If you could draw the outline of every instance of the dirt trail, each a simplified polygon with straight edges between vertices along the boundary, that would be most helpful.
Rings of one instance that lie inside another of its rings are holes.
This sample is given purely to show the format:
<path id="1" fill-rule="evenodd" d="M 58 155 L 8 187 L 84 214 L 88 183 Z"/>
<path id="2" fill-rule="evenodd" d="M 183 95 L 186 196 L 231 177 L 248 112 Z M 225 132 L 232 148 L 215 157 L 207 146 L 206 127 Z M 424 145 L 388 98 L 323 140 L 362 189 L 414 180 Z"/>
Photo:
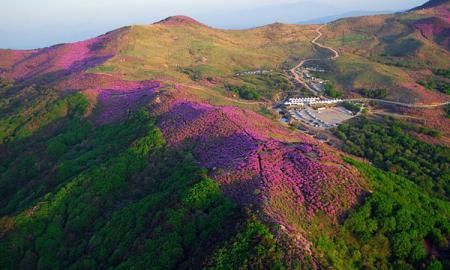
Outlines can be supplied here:
<path id="1" fill-rule="evenodd" d="M 296 81 L 304 86 L 310 91 L 317 95 L 319 94 L 316 90 L 312 89 L 301 77 L 296 71 L 299 68 L 303 66 L 306 62 L 313 61 L 321 60 L 323 59 L 313 58 L 309 58 L 311 59 L 307 59 L 303 60 L 297 65 L 290 70 L 290 72 Z M 330 47 L 324 45 L 317 42 L 322 36 L 323 35 L 321 31 L 320 31 L 324 26 L 325 28 L 326 24 L 324 24 L 320 26 L 314 31 L 316 31 L 318 35 L 311 41 L 311 43 L 321 48 L 330 50 L 334 55 L 328 59 L 332 60 L 336 59 L 340 56 L 338 51 Z"/>
<path id="2" fill-rule="evenodd" d="M 329 50 L 334 54 L 333 56 L 328 59 L 332 60 L 336 59 L 341 56 L 340 55 L 338 51 L 333 48 L 322 44 L 317 42 L 322 36 L 323 35 L 322 32 L 320 32 L 321 29 L 327 25 L 325 24 L 322 25 L 316 29 L 316 31 L 318 34 L 318 36 L 311 41 L 313 44 L 321 48 Z"/>
<path id="3" fill-rule="evenodd" d="M 240 104 L 251 105 L 264 105 L 268 104 L 267 102 L 259 101 L 245 101 L 243 100 L 230 98 L 225 96 L 218 93 L 214 93 L 213 91 L 205 90 L 207 89 L 197 86 L 188 84 L 178 83 L 177 85 L 197 90 L 208 93 L 209 95 L 217 97 L 221 99 L 227 100 L 227 101 Z"/>
<path id="4" fill-rule="evenodd" d="M 381 99 L 360 98 L 358 99 L 349 99 L 345 101 L 358 101 L 362 102 L 373 101 L 389 104 L 413 108 L 432 108 L 444 106 L 449 105 L 450 101 L 440 103 L 432 104 L 414 104 L 398 102 Z M 331 47 L 322 44 L 317 41 L 324 35 L 320 30 L 328 24 L 324 24 L 315 29 L 318 35 L 310 42 L 321 48 L 326 49 L 332 52 L 333 56 L 327 59 L 334 60 L 340 57 L 339 52 L 335 49 Z M 289 71 L 297 82 L 303 85 L 310 91 L 317 95 L 318 95 L 318 92 L 310 87 L 301 77 L 296 71 L 298 68 L 302 67 L 305 63 L 309 61 L 321 60 L 323 59 L 316 59 L 310 58 L 312 59 L 307 59 L 303 60 L 296 66 Z"/>

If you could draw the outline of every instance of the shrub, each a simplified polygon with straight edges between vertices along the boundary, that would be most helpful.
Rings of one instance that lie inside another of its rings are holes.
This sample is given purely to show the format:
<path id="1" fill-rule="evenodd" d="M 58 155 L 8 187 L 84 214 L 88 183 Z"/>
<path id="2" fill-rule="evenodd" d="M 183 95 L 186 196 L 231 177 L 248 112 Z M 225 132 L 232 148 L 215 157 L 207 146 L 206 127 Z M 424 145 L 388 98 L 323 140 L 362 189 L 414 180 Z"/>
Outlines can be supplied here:
<path id="1" fill-rule="evenodd" d="M 225 86 L 228 90 L 236 93 L 240 96 L 238 97 L 248 100 L 258 100 L 260 97 L 255 88 L 252 87 L 247 85 L 238 86 L 230 85 L 229 84 Z"/>
<path id="2" fill-rule="evenodd" d="M 334 98 L 338 98 L 342 96 L 343 94 L 335 89 L 334 85 L 331 83 L 327 83 L 325 86 L 325 92 L 327 96 Z"/>
<path id="3" fill-rule="evenodd" d="M 351 102 L 347 102 L 347 101 L 343 103 L 344 108 L 345 108 L 350 111 L 352 111 L 354 113 L 359 113 L 361 111 L 362 105 L 360 104 L 355 103 Z"/>
<path id="4" fill-rule="evenodd" d="M 368 89 L 364 88 L 359 91 L 362 96 L 367 98 L 378 99 L 382 99 L 388 96 L 388 90 L 383 88 L 384 89 Z"/>

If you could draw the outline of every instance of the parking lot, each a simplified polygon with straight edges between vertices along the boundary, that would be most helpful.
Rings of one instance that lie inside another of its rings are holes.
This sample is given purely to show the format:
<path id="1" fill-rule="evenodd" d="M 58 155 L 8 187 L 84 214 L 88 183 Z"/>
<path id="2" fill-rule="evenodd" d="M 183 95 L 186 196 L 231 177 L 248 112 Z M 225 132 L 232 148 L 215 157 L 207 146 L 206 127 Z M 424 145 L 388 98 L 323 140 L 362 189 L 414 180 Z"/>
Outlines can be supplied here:
<path id="1" fill-rule="evenodd" d="M 289 112 L 293 118 L 315 128 L 321 128 L 325 129 L 335 127 L 341 123 L 345 121 L 354 117 L 355 115 L 351 112 L 342 107 L 335 107 L 323 108 L 320 110 L 316 110 L 308 106 L 301 109 L 293 109 L 289 111 Z"/>

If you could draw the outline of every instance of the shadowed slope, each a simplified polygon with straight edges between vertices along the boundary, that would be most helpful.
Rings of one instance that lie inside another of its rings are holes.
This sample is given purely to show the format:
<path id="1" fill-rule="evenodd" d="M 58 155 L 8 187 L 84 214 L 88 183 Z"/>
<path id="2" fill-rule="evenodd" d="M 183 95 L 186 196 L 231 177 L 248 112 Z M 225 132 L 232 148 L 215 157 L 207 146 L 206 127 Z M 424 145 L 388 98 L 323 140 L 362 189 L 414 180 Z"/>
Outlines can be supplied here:
<path id="1" fill-rule="evenodd" d="M 179 147 L 187 147 L 192 150 L 201 165 L 209 169 L 212 177 L 218 181 L 227 195 L 243 206 L 254 206 L 262 211 L 264 219 L 281 224 L 294 233 L 301 233 L 304 228 L 300 220 L 308 220 L 321 213 L 325 214 L 334 219 L 356 203 L 359 196 L 363 191 L 364 183 L 357 172 L 337 157 L 338 153 L 308 137 L 297 133 L 291 133 L 252 112 L 232 107 L 217 107 L 185 100 L 175 95 L 156 95 L 150 105 L 151 110 L 159 119 L 158 124 L 169 143 Z M 306 242 L 301 246 L 306 249 Z"/>
<path id="2" fill-rule="evenodd" d="M 116 52 L 116 41 L 126 28 L 122 28 L 89 40 L 79 42 L 56 45 L 51 47 L 30 51 L 26 51 L 4 50 L 0 51 L 0 62 L 3 68 L 1 75 L 14 80 L 30 80 L 44 76 L 58 74 L 54 79 L 73 74 L 83 72 L 88 69 L 97 66 L 113 56 Z M 13 63 L 11 55 L 18 55 Z"/>
<path id="3" fill-rule="evenodd" d="M 446 0 L 431 0 L 418 7 L 412 9 L 412 11 L 417 10 L 425 9 L 434 8 L 441 6 L 441 7 L 449 4 L 450 2 L 450 1 Z"/>

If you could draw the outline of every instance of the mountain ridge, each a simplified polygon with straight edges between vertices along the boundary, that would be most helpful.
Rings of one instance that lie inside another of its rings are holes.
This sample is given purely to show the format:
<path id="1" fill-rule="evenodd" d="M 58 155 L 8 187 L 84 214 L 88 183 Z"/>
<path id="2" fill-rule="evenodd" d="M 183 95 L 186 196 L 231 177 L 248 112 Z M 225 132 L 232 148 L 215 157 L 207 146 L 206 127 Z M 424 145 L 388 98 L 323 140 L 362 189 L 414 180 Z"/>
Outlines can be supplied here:
<path id="1" fill-rule="evenodd" d="M 311 20 L 301 21 L 297 23 L 300 24 L 321 24 L 328 23 L 332 22 L 336 20 L 348 18 L 353 17 L 367 16 L 387 14 L 391 14 L 394 12 L 390 11 L 366 11 L 363 10 L 359 11 L 353 11 L 340 14 L 317 18 Z"/>
<path id="2" fill-rule="evenodd" d="M 450 1 L 446 0 L 431 0 L 421 5 L 410 10 L 414 11 L 417 10 L 426 9 L 435 8 L 445 4 L 450 4 Z"/>

